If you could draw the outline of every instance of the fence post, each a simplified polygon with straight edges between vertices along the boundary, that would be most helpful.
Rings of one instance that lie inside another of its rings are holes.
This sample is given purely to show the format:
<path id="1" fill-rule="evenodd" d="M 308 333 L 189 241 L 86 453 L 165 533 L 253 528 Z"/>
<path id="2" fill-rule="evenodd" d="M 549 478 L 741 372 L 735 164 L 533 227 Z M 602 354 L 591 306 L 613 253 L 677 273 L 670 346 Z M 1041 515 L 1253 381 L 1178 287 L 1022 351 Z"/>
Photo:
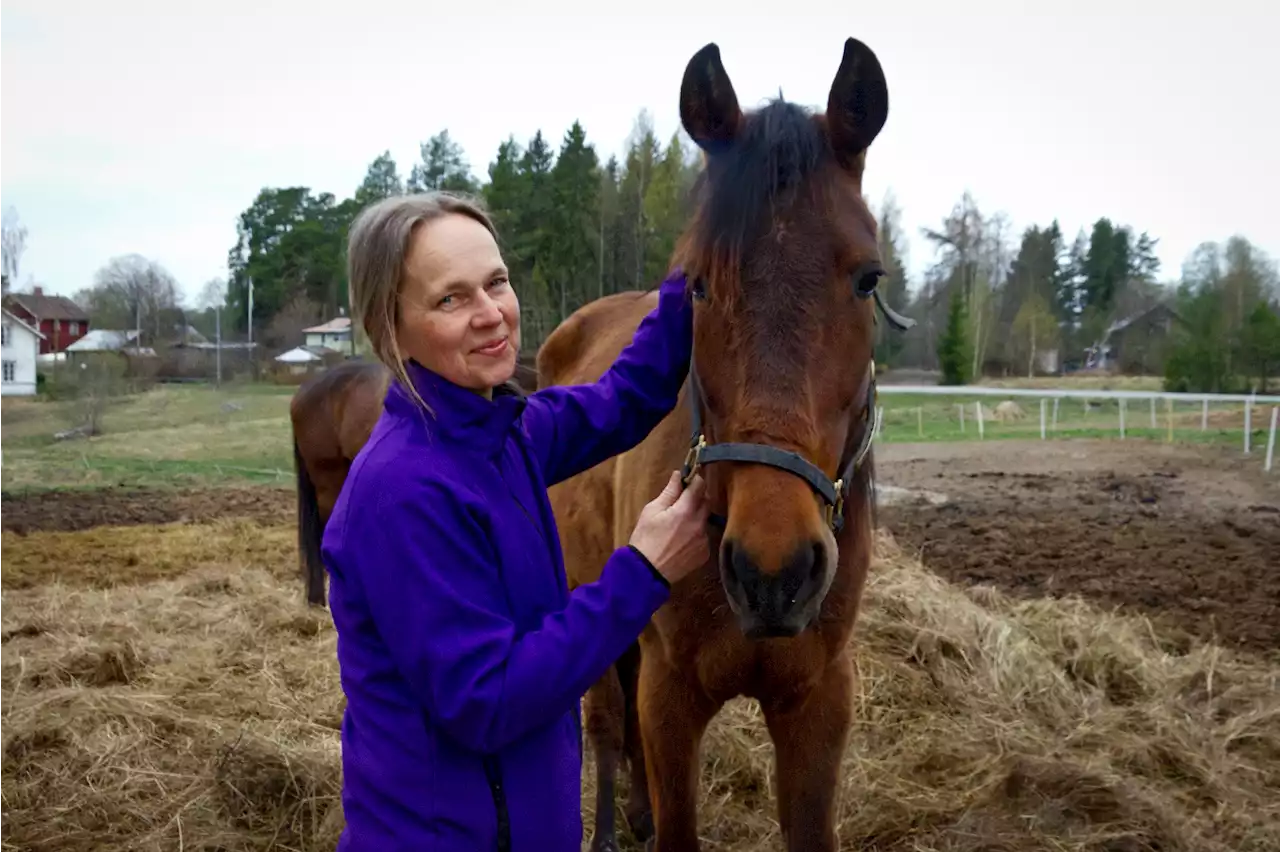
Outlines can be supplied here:
<path id="1" fill-rule="evenodd" d="M 965 408 L 963 403 L 958 403 L 957 405 L 959 413 L 959 420 L 962 434 L 966 432 L 964 409 Z"/>
<path id="2" fill-rule="evenodd" d="M 1251 401 L 1246 400 L 1245 404 L 1244 419 L 1244 454 L 1250 454 L 1251 446 L 1251 421 L 1252 405 Z"/>
<path id="3" fill-rule="evenodd" d="M 1156 397 L 1153 395 L 1150 399 L 1150 422 L 1152 430 L 1158 428 L 1156 405 Z"/>
<path id="4" fill-rule="evenodd" d="M 1041 397 L 1040 402 L 1040 436 L 1042 440 L 1046 440 L 1046 414 L 1047 400 Z"/>
<path id="5" fill-rule="evenodd" d="M 1202 400 L 1201 432 L 1207 430 L 1207 424 L 1209 405 L 1209 401 L 1207 397 Z"/>
<path id="6" fill-rule="evenodd" d="M 1125 426 L 1126 404 L 1126 400 L 1122 398 L 1118 400 L 1119 406 L 1119 432 L 1121 440 L 1125 439 Z"/>
<path id="7" fill-rule="evenodd" d="M 1166 443 L 1173 443 L 1173 415 L 1174 401 L 1172 397 L 1166 397 L 1166 412 L 1167 430 Z"/>
<path id="8" fill-rule="evenodd" d="M 1055 397 L 1053 401 L 1052 424 L 1052 429 L 1056 432 L 1058 424 L 1059 403 L 1061 398 Z"/>
<path id="9" fill-rule="evenodd" d="M 984 420 L 981 401 L 975 402 L 976 419 L 977 421 L 980 440 L 984 439 Z"/>
<path id="10" fill-rule="evenodd" d="M 1266 454 L 1264 466 L 1264 470 L 1268 472 L 1272 469 L 1277 428 L 1277 421 L 1280 414 L 1280 406 L 1273 406 L 1271 413 Z"/>

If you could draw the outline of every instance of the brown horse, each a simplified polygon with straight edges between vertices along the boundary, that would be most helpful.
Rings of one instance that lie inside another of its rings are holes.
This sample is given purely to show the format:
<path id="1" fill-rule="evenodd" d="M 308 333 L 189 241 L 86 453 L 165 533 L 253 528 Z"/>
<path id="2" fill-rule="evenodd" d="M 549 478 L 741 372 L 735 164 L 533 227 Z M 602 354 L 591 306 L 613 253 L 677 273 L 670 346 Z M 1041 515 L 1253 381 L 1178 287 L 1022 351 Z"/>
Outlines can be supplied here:
<path id="1" fill-rule="evenodd" d="M 633 782 L 626 815 L 638 835 L 653 824 L 657 852 L 697 850 L 698 753 L 705 728 L 726 701 L 741 695 L 759 700 L 775 749 L 779 819 L 788 850 L 835 852 L 836 791 L 852 710 L 854 674 L 848 648 L 872 554 L 875 307 L 899 330 L 913 324 L 882 305 L 875 286 L 882 275 L 875 220 L 861 196 L 865 153 L 888 117 L 887 85 L 880 64 L 868 46 L 849 38 L 823 115 L 780 100 L 744 114 L 713 43 L 694 54 L 685 71 L 679 101 L 683 126 L 703 151 L 705 167 L 694 190 L 695 211 L 673 258 L 689 278 L 694 307 L 694 357 L 682 404 L 636 448 L 550 489 L 572 585 L 595 581 L 611 549 L 627 542 L 642 507 L 660 491 L 673 467 L 705 475 L 712 507 L 712 551 L 705 566 L 677 584 L 638 642 L 587 694 L 587 729 L 600 766 L 594 850 L 616 849 L 613 813 L 614 775 L 626 753 Z M 551 335 L 539 353 L 538 369 L 545 385 L 593 381 L 610 366 L 657 298 L 635 293 L 605 298 L 582 308 Z"/>
<path id="2" fill-rule="evenodd" d="M 336 502 L 352 462 L 367 440 L 382 411 L 383 401 L 392 376 L 391 371 L 377 361 L 349 360 L 319 374 L 299 387 L 290 404 L 298 506 L 298 546 L 308 605 L 325 607 L 325 571 L 321 559 L 321 545 L 324 528 Z M 530 392 L 536 387 L 536 373 L 532 365 L 532 356 L 522 354 L 514 380 L 524 392 Z"/>

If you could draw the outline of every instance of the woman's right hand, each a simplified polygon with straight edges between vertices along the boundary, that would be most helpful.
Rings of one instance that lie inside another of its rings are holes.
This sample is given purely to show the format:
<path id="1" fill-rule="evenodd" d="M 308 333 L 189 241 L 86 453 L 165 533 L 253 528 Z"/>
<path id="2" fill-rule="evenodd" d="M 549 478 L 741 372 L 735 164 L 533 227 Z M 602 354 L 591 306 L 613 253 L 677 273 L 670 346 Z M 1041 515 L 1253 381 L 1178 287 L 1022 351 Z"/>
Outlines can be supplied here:
<path id="1" fill-rule="evenodd" d="M 643 554 L 672 585 L 706 562 L 709 554 L 709 544 L 706 528 L 708 511 L 705 494 L 705 483 L 701 476 L 695 476 L 687 489 L 681 490 L 680 471 L 674 471 L 663 491 L 642 509 L 629 543 Z"/>

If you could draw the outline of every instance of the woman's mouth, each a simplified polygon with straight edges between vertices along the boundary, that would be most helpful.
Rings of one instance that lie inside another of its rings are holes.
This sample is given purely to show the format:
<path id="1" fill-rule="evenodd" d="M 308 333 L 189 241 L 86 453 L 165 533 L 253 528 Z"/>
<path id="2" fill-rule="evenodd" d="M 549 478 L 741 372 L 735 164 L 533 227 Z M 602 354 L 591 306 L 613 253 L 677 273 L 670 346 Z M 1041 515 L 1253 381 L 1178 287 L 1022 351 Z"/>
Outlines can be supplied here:
<path id="1" fill-rule="evenodd" d="M 480 347 L 476 350 L 478 354 L 492 357 L 504 354 L 507 348 L 508 343 L 508 339 L 505 337 Z"/>

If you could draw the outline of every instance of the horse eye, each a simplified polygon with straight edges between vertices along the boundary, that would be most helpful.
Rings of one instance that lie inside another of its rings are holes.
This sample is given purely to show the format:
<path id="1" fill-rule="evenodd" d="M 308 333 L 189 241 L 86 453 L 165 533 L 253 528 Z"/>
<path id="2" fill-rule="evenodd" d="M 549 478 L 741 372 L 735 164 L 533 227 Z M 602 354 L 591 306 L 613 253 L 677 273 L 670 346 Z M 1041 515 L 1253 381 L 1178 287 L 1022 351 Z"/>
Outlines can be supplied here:
<path id="1" fill-rule="evenodd" d="M 703 282 L 701 279 L 696 279 L 692 285 L 692 294 L 694 299 L 701 300 L 705 300 L 706 298 L 705 290 Z"/>
<path id="2" fill-rule="evenodd" d="M 875 291 L 880 277 L 886 274 L 884 270 L 878 266 L 865 267 L 857 272 L 854 277 L 855 294 L 861 298 L 869 298 Z"/>

